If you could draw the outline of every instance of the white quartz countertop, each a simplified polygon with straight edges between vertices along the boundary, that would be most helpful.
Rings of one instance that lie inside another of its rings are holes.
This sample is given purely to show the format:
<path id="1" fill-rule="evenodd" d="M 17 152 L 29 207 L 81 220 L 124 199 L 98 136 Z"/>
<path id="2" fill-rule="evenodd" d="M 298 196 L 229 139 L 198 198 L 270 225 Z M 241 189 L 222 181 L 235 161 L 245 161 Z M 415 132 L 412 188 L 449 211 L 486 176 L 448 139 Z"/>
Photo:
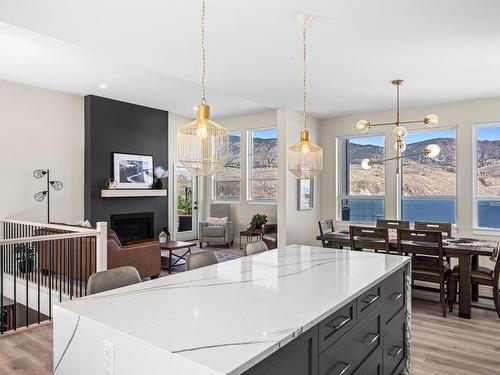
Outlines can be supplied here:
<path id="1" fill-rule="evenodd" d="M 211 373 L 238 374 L 248 369 L 293 339 L 384 278 L 410 262 L 408 257 L 293 245 L 287 247 L 206 267 L 63 303 L 58 308 L 69 311 L 169 352 L 174 356 L 180 356 L 194 365 L 211 369 Z M 167 358 L 164 367 L 168 368 Z"/>

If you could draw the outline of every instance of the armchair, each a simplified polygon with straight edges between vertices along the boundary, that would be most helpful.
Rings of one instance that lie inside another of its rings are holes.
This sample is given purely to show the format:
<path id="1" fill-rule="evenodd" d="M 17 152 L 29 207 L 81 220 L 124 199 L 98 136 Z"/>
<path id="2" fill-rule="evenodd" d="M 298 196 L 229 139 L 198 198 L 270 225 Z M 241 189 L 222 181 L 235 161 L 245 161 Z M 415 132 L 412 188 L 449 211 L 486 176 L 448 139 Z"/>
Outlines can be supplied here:
<path id="1" fill-rule="evenodd" d="M 210 204 L 210 216 L 219 218 L 226 217 L 229 219 L 224 226 L 218 225 L 210 225 L 205 221 L 201 221 L 199 224 L 199 238 L 200 248 L 202 248 L 203 242 L 206 242 L 208 246 L 211 243 L 224 243 L 228 249 L 233 243 L 233 223 L 231 220 L 231 208 L 230 204 Z"/>
<path id="2" fill-rule="evenodd" d="M 132 266 L 136 268 L 139 273 L 141 278 L 149 277 L 154 278 L 158 277 L 161 271 L 161 249 L 158 241 L 150 240 L 135 242 L 127 246 L 122 245 L 118 237 L 114 231 L 108 228 L 107 247 L 108 269 L 111 269 L 126 266 Z"/>
<path id="3" fill-rule="evenodd" d="M 277 224 L 264 224 L 262 227 L 262 239 L 265 243 L 267 246 L 269 250 L 277 248 Z"/>

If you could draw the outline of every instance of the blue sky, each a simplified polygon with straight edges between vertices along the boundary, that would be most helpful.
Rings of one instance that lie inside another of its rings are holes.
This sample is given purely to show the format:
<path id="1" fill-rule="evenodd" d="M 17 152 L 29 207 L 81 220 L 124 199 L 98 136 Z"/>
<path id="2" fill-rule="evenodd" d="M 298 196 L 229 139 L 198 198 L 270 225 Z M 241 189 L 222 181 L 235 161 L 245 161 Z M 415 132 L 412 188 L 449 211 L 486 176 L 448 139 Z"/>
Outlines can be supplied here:
<path id="1" fill-rule="evenodd" d="M 272 128 L 268 129 L 256 130 L 253 132 L 254 137 L 264 139 L 276 139 L 277 137 L 277 128 Z"/>
<path id="2" fill-rule="evenodd" d="M 488 140 L 500 140 L 500 125 L 499 123 L 497 127 L 492 127 L 478 128 L 477 131 L 477 137 L 479 141 Z"/>
<path id="3" fill-rule="evenodd" d="M 348 142 L 361 145 L 367 145 L 384 146 L 384 136 L 369 136 L 365 137 L 353 138 Z"/>

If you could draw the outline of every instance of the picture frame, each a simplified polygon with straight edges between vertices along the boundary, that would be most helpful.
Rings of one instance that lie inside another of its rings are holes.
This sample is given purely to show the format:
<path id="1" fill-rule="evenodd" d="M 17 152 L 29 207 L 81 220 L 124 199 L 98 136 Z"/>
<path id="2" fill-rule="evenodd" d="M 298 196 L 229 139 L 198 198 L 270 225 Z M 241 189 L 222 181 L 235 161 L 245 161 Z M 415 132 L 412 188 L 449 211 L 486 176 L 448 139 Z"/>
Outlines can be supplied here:
<path id="1" fill-rule="evenodd" d="M 113 157 L 113 169 L 114 179 L 116 182 L 116 189 L 151 189 L 154 181 L 153 174 L 154 167 L 152 155 L 131 154 L 114 152 L 112 155 Z"/>
<path id="2" fill-rule="evenodd" d="M 314 179 L 297 179 L 297 210 L 302 211 L 307 210 L 311 210 L 314 206 Z"/>

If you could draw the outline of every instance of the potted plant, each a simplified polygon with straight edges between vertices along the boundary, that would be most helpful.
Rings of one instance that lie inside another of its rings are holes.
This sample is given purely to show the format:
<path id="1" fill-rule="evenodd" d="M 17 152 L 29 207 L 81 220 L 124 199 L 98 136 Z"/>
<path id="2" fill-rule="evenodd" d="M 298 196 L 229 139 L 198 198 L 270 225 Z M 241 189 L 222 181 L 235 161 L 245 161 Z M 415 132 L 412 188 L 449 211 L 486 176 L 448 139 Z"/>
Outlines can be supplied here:
<path id="1" fill-rule="evenodd" d="M 15 253 L 16 260 L 18 265 L 18 269 L 20 273 L 30 273 L 34 270 L 35 266 L 36 248 L 25 243 L 15 245 L 14 249 Z"/>
<path id="2" fill-rule="evenodd" d="M 252 218 L 250 223 L 250 227 L 255 230 L 256 229 L 261 229 L 263 225 L 267 223 L 268 221 L 267 215 L 256 213 Z"/>

